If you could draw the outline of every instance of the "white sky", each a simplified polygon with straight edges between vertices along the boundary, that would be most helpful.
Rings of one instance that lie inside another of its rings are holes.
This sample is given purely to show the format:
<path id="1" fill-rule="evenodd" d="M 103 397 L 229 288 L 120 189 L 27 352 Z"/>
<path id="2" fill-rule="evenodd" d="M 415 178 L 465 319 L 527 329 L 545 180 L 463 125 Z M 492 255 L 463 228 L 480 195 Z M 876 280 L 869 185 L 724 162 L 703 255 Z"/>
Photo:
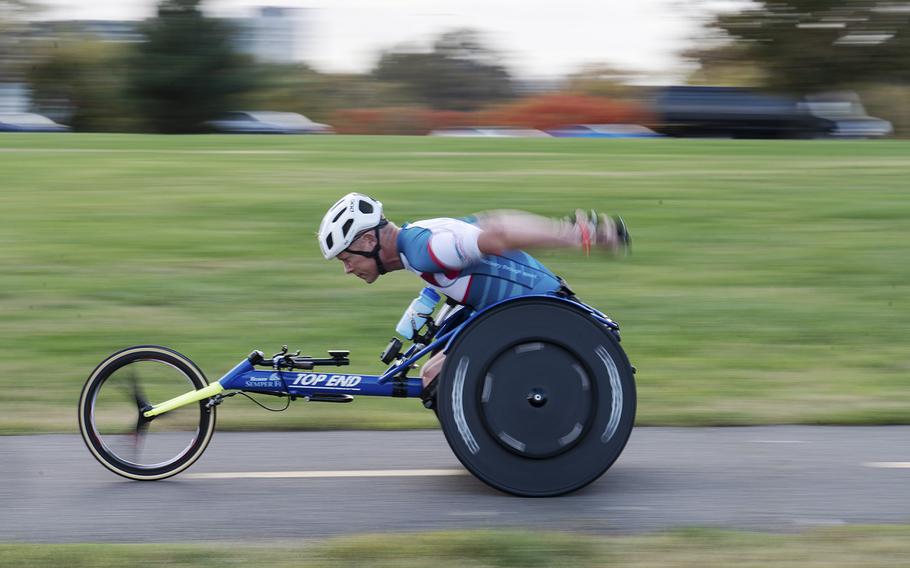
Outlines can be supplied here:
<path id="1" fill-rule="evenodd" d="M 299 57 L 323 71 L 365 71 L 371 68 L 380 49 L 403 43 L 427 42 L 441 32 L 458 27 L 472 27 L 487 33 L 488 44 L 505 54 L 504 63 L 520 77 L 529 78 L 564 75 L 588 63 L 608 63 L 640 69 L 652 75 L 669 76 L 680 72 L 680 60 L 674 54 L 685 46 L 697 27 L 697 16 L 728 5 L 736 0 L 700 0 L 701 7 L 690 0 L 321 0 L 209 0 L 202 5 L 209 14 L 220 16 L 250 15 L 256 5 L 266 5 L 308 8 L 300 31 L 309 39 Z M 37 0 L 47 7 L 41 19 L 140 19 L 154 15 L 156 0 Z"/>

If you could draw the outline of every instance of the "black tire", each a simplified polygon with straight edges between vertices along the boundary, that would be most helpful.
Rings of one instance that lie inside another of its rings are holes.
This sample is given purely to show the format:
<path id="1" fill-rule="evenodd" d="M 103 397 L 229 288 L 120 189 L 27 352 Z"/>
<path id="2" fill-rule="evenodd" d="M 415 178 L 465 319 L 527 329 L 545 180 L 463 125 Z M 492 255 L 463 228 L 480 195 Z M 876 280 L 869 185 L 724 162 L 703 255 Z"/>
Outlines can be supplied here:
<path id="1" fill-rule="evenodd" d="M 611 332 L 579 307 L 558 299 L 531 298 L 509 302 L 478 317 L 457 338 L 449 349 L 440 378 L 437 405 L 442 430 L 455 455 L 470 472 L 493 488 L 518 496 L 553 496 L 575 491 L 600 477 L 621 454 L 633 427 L 637 397 L 631 365 Z"/>
<path id="2" fill-rule="evenodd" d="M 79 427 L 84 441 L 96 459 L 114 473 L 134 480 L 158 480 L 177 474 L 192 465 L 203 453 L 212 437 L 215 425 L 215 408 L 206 408 L 205 400 L 176 409 L 148 420 L 143 418 L 141 407 L 149 403 L 159 403 L 187 392 L 205 387 L 208 383 L 202 372 L 189 359 L 177 352 L 161 346 L 135 346 L 115 353 L 99 364 L 86 381 L 79 400 Z"/>

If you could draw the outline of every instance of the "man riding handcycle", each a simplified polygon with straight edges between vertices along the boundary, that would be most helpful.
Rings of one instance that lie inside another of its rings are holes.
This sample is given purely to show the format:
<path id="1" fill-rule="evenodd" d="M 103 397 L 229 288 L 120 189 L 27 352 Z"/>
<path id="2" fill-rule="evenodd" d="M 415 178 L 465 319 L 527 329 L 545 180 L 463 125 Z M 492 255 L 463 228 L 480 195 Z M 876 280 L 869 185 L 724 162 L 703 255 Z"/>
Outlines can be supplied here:
<path id="1" fill-rule="evenodd" d="M 492 487 L 520 496 L 553 496 L 573 491 L 599 478 L 619 456 L 632 430 L 636 403 L 634 370 L 619 344 L 619 326 L 606 315 L 579 300 L 562 280 L 522 249 L 529 248 L 570 247 L 626 254 L 631 237 L 622 219 L 577 211 L 572 219 L 555 220 L 517 211 L 493 211 L 461 219 L 439 218 L 408 223 L 399 227 L 385 218 L 380 201 L 352 192 L 331 206 L 319 226 L 318 239 L 324 258 L 341 260 L 345 270 L 370 284 L 387 272 L 404 269 L 417 273 L 427 286 L 406 311 L 396 330 L 413 344 L 402 353 L 402 342 L 395 337 L 380 357 L 390 368 L 380 376 L 317 372 L 314 367 L 349 365 L 348 351 L 330 351 L 330 357 L 320 359 L 289 352 L 286 347 L 269 358 L 256 350 L 215 383 L 209 384 L 197 366 L 181 354 L 161 346 L 138 346 L 121 350 L 100 363 L 85 384 L 79 405 L 80 431 L 92 454 L 111 471 L 136 480 L 162 479 L 183 471 L 199 458 L 213 435 L 215 408 L 234 394 L 258 393 L 317 402 L 350 402 L 356 396 L 420 397 L 426 407 L 435 410 L 452 451 L 470 472 Z M 164 448 L 145 456 L 149 432 L 163 431 Z M 426 355 L 418 380 L 407 374 Z M 132 412 L 133 421 L 125 438 L 122 423 Z M 441 293 L 447 300 L 437 309 Z M 124 391 L 130 408 L 123 408 Z"/>
<path id="2" fill-rule="evenodd" d="M 370 284 L 388 272 L 405 269 L 417 274 L 433 289 L 445 295 L 449 303 L 477 311 L 509 298 L 538 294 L 573 295 L 563 280 L 521 249 L 530 248 L 582 248 L 587 252 L 596 247 L 615 253 L 627 253 L 630 243 L 630 235 L 622 219 L 578 211 L 572 220 L 554 220 L 518 211 L 487 212 L 460 219 L 438 218 L 407 223 L 401 228 L 384 218 L 382 203 L 365 195 L 350 193 L 336 202 L 323 217 L 318 233 L 319 246 L 326 261 L 336 258 L 342 262 L 346 274 L 353 274 Z M 436 378 L 445 361 L 445 352 L 438 352 L 422 366 L 421 375 L 424 387 L 423 400 L 428 409 L 435 405 Z"/>

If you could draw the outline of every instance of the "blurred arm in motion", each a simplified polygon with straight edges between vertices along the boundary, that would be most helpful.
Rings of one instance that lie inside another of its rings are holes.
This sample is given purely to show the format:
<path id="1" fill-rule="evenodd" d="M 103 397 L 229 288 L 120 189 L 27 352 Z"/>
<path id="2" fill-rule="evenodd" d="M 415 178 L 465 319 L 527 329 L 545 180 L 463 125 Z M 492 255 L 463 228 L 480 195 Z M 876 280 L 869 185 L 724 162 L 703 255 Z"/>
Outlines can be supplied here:
<path id="1" fill-rule="evenodd" d="M 521 211 L 511 210 L 497 210 L 477 214 L 477 225 L 482 231 L 478 239 L 478 247 L 483 254 L 500 254 L 506 251 L 533 248 L 583 247 L 587 249 L 593 246 L 602 247 L 614 252 L 620 250 L 624 245 L 616 223 L 606 215 L 576 210 L 574 219 L 553 219 Z"/>

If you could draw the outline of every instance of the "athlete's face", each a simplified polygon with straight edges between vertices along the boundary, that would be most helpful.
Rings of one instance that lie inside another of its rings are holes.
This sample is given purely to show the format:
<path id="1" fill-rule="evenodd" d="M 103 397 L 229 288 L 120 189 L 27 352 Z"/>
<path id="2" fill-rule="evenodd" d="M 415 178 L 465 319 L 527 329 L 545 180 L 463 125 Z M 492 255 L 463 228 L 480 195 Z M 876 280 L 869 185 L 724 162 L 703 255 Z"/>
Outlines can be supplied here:
<path id="1" fill-rule="evenodd" d="M 375 237 L 368 233 L 363 235 L 352 243 L 348 248 L 336 257 L 342 262 L 346 274 L 353 274 L 362 279 L 369 284 L 375 281 L 379 276 L 377 264 L 375 259 L 352 253 L 348 251 L 369 252 L 373 249 L 375 242 Z"/>

